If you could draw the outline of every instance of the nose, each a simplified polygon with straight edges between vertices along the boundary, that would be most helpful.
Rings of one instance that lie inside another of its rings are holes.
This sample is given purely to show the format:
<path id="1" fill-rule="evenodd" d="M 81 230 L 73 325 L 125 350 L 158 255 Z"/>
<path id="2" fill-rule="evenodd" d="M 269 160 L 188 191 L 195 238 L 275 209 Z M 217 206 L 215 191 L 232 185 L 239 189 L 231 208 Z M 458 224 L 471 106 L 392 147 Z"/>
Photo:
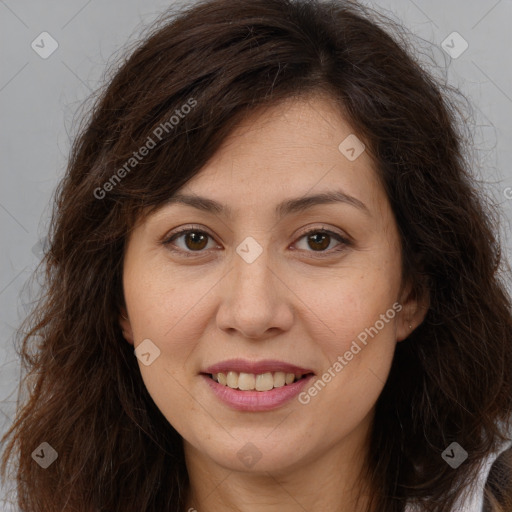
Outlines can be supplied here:
<path id="1" fill-rule="evenodd" d="M 234 255 L 232 268 L 219 285 L 220 303 L 217 312 L 217 326 L 232 335 L 238 332 L 241 337 L 256 340 L 265 339 L 277 335 L 290 329 L 293 324 L 294 313 L 291 301 L 294 295 L 286 283 L 286 278 L 276 265 L 271 262 L 267 250 L 263 247 L 263 252 L 252 262 L 247 261 L 237 253 Z"/>

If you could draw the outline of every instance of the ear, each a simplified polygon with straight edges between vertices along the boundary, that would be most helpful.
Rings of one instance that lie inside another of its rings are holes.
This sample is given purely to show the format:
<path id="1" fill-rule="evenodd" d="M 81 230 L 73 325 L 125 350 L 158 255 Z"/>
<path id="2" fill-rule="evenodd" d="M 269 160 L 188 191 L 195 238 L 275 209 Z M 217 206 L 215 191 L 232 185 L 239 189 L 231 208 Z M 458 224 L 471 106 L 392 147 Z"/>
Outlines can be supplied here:
<path id="1" fill-rule="evenodd" d="M 123 337 L 125 338 L 127 342 L 133 345 L 134 343 L 133 338 L 133 334 L 130 321 L 129 320 L 127 312 L 125 307 L 121 307 L 121 312 L 119 318 L 119 323 L 122 330 Z"/>
<path id="2" fill-rule="evenodd" d="M 430 305 L 430 299 L 427 287 L 423 285 L 420 297 L 413 289 L 409 283 L 402 292 L 399 303 L 403 306 L 397 317 L 396 330 L 397 342 L 405 340 L 423 321 L 426 315 Z"/>

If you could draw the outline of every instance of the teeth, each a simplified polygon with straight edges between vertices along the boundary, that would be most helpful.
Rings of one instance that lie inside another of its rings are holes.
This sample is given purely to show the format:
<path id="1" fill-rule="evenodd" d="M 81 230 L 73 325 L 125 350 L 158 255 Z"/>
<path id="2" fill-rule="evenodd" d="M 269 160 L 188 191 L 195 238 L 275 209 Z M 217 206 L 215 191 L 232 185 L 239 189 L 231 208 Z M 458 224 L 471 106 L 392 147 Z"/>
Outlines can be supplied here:
<path id="1" fill-rule="evenodd" d="M 234 389 L 238 388 L 238 383 L 239 377 L 238 373 L 231 371 L 227 373 L 227 386 L 228 386 Z"/>
<path id="2" fill-rule="evenodd" d="M 266 374 L 261 374 L 256 376 L 255 383 L 255 389 L 258 391 L 267 391 L 273 389 L 274 385 L 274 379 L 272 373 L 264 373 Z"/>
<path id="3" fill-rule="evenodd" d="M 283 372 L 278 372 L 274 373 L 274 387 L 281 387 L 285 385 L 286 379 L 286 374 Z"/>
<path id="4" fill-rule="evenodd" d="M 256 379 L 254 375 L 255 374 L 241 373 L 240 372 L 238 379 L 238 388 L 241 390 L 254 390 L 255 388 L 255 383 Z"/>
<path id="5" fill-rule="evenodd" d="M 212 378 L 220 384 L 227 386 L 233 389 L 237 389 L 245 391 L 255 390 L 260 391 L 268 391 L 272 389 L 292 384 L 293 382 L 302 378 L 303 374 L 299 374 L 280 372 L 257 374 L 257 375 L 248 373 L 229 371 L 227 374 L 223 373 L 212 374 Z"/>

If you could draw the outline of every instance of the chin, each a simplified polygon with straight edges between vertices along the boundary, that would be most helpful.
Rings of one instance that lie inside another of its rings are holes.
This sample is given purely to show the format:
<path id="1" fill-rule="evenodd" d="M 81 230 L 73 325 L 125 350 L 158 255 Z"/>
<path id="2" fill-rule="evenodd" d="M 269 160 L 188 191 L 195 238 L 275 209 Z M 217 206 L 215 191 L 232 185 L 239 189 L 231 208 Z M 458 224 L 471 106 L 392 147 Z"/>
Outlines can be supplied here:
<path id="1" fill-rule="evenodd" d="M 258 440 L 256 435 L 253 441 L 248 440 L 244 441 L 236 441 L 231 439 L 229 445 L 221 445 L 217 443 L 216 446 L 204 447 L 207 455 L 218 465 L 232 471 L 242 472 L 265 475 L 270 472 L 274 474 L 277 472 L 288 472 L 295 467 L 299 467 L 302 456 L 294 446 L 283 447 L 282 439 L 276 439 L 272 441 L 264 437 L 269 435 L 267 433 Z"/>

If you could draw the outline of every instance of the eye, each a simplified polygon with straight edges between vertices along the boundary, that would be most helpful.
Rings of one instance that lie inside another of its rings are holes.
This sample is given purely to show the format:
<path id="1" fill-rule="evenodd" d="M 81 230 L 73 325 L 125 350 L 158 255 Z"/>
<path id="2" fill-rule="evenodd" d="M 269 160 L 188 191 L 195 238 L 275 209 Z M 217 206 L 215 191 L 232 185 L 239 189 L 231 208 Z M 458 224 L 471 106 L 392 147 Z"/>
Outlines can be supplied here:
<path id="1" fill-rule="evenodd" d="M 199 252 L 203 252 L 202 250 L 207 246 L 208 238 L 212 238 L 209 234 L 202 230 L 194 228 L 188 228 L 179 231 L 166 238 L 162 243 L 174 252 L 183 254 L 186 258 L 193 255 L 189 253 Z M 184 248 L 183 247 L 176 249 L 172 242 L 183 238 Z"/>
<path id="2" fill-rule="evenodd" d="M 299 240 L 306 238 L 306 245 L 314 250 L 312 251 L 305 251 L 321 253 L 317 255 L 320 257 L 332 255 L 333 252 L 339 252 L 351 245 L 350 241 L 346 238 L 339 234 L 329 230 L 315 228 L 317 229 L 311 229 L 302 234 Z M 333 239 L 339 242 L 338 247 L 327 251 L 325 250 L 330 246 Z"/>
<path id="3" fill-rule="evenodd" d="M 203 253 L 208 245 L 209 240 L 214 238 L 203 230 L 195 228 L 186 228 L 172 234 L 161 243 L 166 246 L 172 251 L 186 257 L 194 256 L 194 253 Z M 352 243 L 346 238 L 339 234 L 328 230 L 315 228 L 303 233 L 298 240 L 299 241 L 305 238 L 308 246 L 312 251 L 305 249 L 300 249 L 309 252 L 319 253 L 318 257 L 328 256 L 335 252 L 340 252 Z M 327 250 L 332 243 L 333 239 L 339 242 L 338 248 Z M 181 247 L 174 242 L 182 238 L 183 244 Z"/>

